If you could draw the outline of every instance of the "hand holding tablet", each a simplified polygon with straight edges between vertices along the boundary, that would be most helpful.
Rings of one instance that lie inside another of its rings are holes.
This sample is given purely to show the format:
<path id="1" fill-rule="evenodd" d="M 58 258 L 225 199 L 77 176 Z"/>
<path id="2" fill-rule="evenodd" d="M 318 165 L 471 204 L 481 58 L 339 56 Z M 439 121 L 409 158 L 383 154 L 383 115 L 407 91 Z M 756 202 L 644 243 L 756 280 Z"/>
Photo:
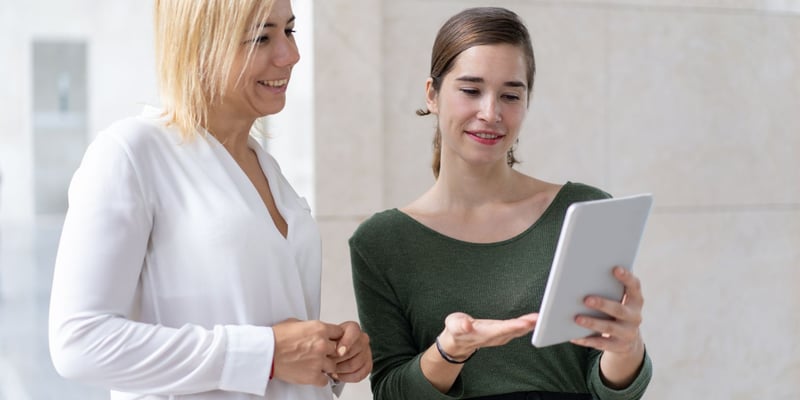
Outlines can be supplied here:
<path id="1" fill-rule="evenodd" d="M 624 285 L 612 273 L 613 268 L 619 266 L 631 272 L 643 231 L 652 206 L 652 194 L 643 194 L 628 197 L 598 200 L 575 203 L 568 207 L 539 313 L 539 318 L 532 337 L 532 344 L 537 347 L 543 347 L 597 334 L 594 330 L 578 325 L 574 319 L 579 315 L 602 318 L 610 318 L 605 314 L 587 307 L 583 301 L 591 295 L 619 301 L 624 293 Z"/>

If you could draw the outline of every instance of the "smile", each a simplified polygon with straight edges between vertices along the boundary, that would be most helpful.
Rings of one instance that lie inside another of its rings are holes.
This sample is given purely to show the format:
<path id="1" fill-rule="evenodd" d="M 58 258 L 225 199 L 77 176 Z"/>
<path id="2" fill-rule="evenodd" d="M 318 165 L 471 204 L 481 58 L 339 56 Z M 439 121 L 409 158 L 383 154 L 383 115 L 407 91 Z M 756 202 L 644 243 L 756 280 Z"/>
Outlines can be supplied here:
<path id="1" fill-rule="evenodd" d="M 282 87 L 287 85 L 288 83 L 288 79 L 281 79 L 277 80 L 268 80 L 258 81 L 258 83 L 264 86 L 271 87 Z"/>
<path id="2" fill-rule="evenodd" d="M 501 142 L 505 135 L 491 131 L 464 131 L 468 136 L 479 143 L 486 145 L 494 145 Z"/>
<path id="3" fill-rule="evenodd" d="M 480 132 L 473 132 L 469 134 L 471 134 L 482 139 L 486 139 L 493 140 L 502 137 L 502 135 Z"/>

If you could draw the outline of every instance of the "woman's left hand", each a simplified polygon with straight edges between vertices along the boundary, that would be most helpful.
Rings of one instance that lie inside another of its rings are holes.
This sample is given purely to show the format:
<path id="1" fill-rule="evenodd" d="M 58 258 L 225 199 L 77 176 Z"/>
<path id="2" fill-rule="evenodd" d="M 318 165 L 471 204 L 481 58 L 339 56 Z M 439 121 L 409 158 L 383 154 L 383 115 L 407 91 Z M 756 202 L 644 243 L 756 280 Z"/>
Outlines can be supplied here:
<path id="1" fill-rule="evenodd" d="M 367 377 L 372 368 L 372 357 L 368 335 L 362 331 L 358 323 L 350 320 L 339 325 L 344 329 L 344 334 L 339 340 L 337 346 L 337 351 L 338 357 L 333 360 L 336 362 L 336 372 L 331 374 L 332 378 L 342 382 L 358 382 Z"/>
<path id="2" fill-rule="evenodd" d="M 639 330 L 642 320 L 643 297 L 640 280 L 632 273 L 620 267 L 615 267 L 613 271 L 614 276 L 624 285 L 625 293 L 621 301 L 616 301 L 596 296 L 587 296 L 583 303 L 588 307 L 608 315 L 611 319 L 603 319 L 582 315 L 576 316 L 576 323 L 601 334 L 573 340 L 574 344 L 598 349 L 604 352 L 601 362 L 601 372 L 604 379 L 609 386 L 616 388 L 626 387 L 635 377 L 643 361 L 644 355 L 644 343 Z"/>

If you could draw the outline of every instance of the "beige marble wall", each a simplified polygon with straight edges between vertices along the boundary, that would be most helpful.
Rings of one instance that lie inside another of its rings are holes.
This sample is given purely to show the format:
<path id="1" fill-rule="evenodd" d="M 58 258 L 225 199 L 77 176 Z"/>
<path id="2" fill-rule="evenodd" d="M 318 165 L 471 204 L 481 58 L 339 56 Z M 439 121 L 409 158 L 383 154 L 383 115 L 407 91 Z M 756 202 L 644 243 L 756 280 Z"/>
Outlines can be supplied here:
<path id="1" fill-rule="evenodd" d="M 350 273 L 347 240 L 364 217 L 383 206 L 383 168 L 383 108 L 380 101 L 382 86 L 381 28 L 383 11 L 381 2 L 366 0 L 327 0 L 314 2 L 314 146 L 315 150 L 314 183 L 316 215 L 323 236 L 322 319 L 333 322 L 357 320 L 357 316 Z M 340 400 L 371 399 L 369 384 L 366 380 L 357 384 L 348 384 Z"/>
<path id="2" fill-rule="evenodd" d="M 317 202 L 325 243 L 324 314 L 344 319 L 355 316 L 346 241 L 359 222 L 379 209 L 404 205 L 430 185 L 430 142 L 434 119 L 412 114 L 423 105 L 423 90 L 434 33 L 447 17 L 464 7 L 485 4 L 502 5 L 516 10 L 530 25 L 537 57 L 537 77 L 534 96 L 519 148 L 522 171 L 554 181 L 574 180 L 597 185 L 618 196 L 649 190 L 657 199 L 636 267 L 646 290 L 644 333 L 657 370 L 646 399 L 800 399 L 800 347 L 792 345 L 800 332 L 800 297 L 794 289 L 800 281 L 800 143 L 800 79 L 800 2 L 760 0 L 456 1 L 335 1 L 316 2 L 316 90 Z M 368 388 L 363 384 L 344 394 L 346 399 L 369 399 Z"/>

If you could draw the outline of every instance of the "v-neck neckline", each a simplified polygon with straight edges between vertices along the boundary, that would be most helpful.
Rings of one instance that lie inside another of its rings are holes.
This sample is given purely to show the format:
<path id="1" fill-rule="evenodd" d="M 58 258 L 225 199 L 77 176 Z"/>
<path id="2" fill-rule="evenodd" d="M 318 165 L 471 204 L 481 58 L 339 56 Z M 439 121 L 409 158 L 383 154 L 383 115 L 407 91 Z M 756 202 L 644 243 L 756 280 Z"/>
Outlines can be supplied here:
<path id="1" fill-rule="evenodd" d="M 281 233 L 264 200 L 255 185 L 250 179 L 247 174 L 232 155 L 219 140 L 208 132 L 206 132 L 205 137 L 218 151 L 225 152 L 222 156 L 232 169 L 236 170 L 234 174 L 239 184 L 247 187 L 247 189 L 243 189 L 249 201 L 257 201 L 260 205 L 261 211 L 271 226 L 271 230 L 279 237 L 288 243 L 292 233 L 292 224 L 290 221 L 288 210 L 282 205 L 281 190 L 277 187 L 276 182 L 277 177 L 272 173 L 271 169 L 265 168 L 265 163 L 270 161 L 264 159 L 265 155 L 263 150 L 258 143 L 252 136 L 248 136 L 247 141 L 248 148 L 254 152 L 259 166 L 267 182 L 272 200 L 277 212 L 284 220 L 287 226 L 286 237 Z"/>

